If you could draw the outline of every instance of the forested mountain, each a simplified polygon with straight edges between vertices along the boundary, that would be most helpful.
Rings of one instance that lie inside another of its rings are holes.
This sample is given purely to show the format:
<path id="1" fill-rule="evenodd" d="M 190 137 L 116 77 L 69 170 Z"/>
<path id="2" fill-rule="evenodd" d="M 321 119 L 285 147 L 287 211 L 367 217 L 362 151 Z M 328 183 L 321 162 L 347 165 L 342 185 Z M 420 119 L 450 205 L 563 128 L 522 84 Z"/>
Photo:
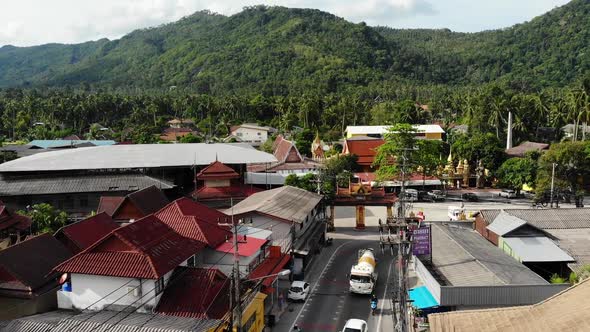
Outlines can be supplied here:
<path id="1" fill-rule="evenodd" d="M 7 46 L 0 48 L 0 87 L 69 86 L 166 89 L 174 85 L 194 92 L 218 95 L 241 93 L 269 95 L 299 95 L 312 91 L 316 93 L 342 93 L 354 88 L 370 89 L 384 85 L 431 85 L 436 84 L 469 85 L 498 81 L 523 90 L 570 85 L 590 70 L 590 0 L 574 0 L 568 4 L 525 23 L 501 30 L 469 34 L 440 30 L 400 30 L 356 24 L 318 10 L 255 6 L 229 17 L 205 12 L 198 12 L 177 22 L 153 28 L 134 31 L 118 40 L 102 40 L 74 45 L 53 44 L 22 48 Z"/>

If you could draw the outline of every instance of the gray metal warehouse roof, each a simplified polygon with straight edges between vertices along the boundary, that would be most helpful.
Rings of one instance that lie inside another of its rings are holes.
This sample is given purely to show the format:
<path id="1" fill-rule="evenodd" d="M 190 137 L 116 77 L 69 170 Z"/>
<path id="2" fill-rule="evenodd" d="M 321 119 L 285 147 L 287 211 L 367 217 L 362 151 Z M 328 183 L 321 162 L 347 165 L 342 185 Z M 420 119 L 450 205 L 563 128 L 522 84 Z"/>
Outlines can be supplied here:
<path id="1" fill-rule="evenodd" d="M 217 160 L 223 163 L 228 164 L 271 163 L 278 160 L 271 154 L 256 150 L 243 144 L 219 144 L 193 143 L 195 144 L 152 144 L 118 145 L 82 148 L 72 149 L 43 153 L 17 159 L 0 165 L 0 172 L 52 171 L 69 170 L 150 168 L 161 167 L 171 167 L 199 165 L 207 165 Z"/>
<path id="2" fill-rule="evenodd" d="M 432 238 L 433 252 L 432 257 L 435 269 L 453 286 L 478 286 L 501 285 L 526 285 L 547 284 L 549 283 L 522 264 L 506 254 L 500 249 L 489 242 L 469 227 L 432 223 Z"/>
<path id="3" fill-rule="evenodd" d="M 175 187 L 172 183 L 141 174 L 93 174 L 91 175 L 74 175 L 68 176 L 64 175 L 56 176 L 44 175 L 46 176 L 8 177 L 0 176 L 0 196 L 40 195 L 45 194 L 75 193 L 96 192 L 130 192 L 143 189 L 152 186 L 165 190 Z"/>

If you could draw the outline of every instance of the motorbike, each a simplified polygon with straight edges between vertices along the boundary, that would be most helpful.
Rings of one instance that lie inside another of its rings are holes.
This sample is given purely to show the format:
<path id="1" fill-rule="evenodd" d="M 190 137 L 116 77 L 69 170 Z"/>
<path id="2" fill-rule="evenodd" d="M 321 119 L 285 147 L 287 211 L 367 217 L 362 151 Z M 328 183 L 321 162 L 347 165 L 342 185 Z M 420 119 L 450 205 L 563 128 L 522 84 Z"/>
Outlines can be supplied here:
<path id="1" fill-rule="evenodd" d="M 373 316 L 375 315 L 377 307 L 377 301 L 371 301 L 371 311 Z"/>

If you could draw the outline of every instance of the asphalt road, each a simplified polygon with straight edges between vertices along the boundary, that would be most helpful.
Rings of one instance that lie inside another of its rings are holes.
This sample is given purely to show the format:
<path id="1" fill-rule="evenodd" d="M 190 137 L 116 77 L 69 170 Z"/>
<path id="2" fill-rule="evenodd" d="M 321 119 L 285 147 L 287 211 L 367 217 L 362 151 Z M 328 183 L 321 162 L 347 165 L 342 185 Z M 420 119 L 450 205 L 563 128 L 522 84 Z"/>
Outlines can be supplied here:
<path id="1" fill-rule="evenodd" d="M 293 304 L 293 312 L 291 328 L 296 323 L 304 332 L 311 331 L 340 331 L 348 319 L 357 318 L 367 321 L 369 331 L 380 331 L 385 324 L 391 326 L 391 300 L 392 280 L 397 277 L 397 271 L 394 262 L 395 258 L 388 253 L 382 254 L 375 240 L 351 239 L 335 239 L 333 246 L 337 246 L 328 259 L 326 254 L 323 260 L 315 262 L 319 272 L 316 279 L 311 279 L 312 291 L 306 302 L 302 304 Z M 370 312 L 370 295 L 349 294 L 349 285 L 347 276 L 351 267 L 357 261 L 357 251 L 363 248 L 374 248 L 376 253 L 378 278 L 376 293 L 379 299 L 377 314 L 373 317 Z M 384 318 L 388 322 L 384 324 Z M 281 331 L 287 331 L 284 327 Z"/>

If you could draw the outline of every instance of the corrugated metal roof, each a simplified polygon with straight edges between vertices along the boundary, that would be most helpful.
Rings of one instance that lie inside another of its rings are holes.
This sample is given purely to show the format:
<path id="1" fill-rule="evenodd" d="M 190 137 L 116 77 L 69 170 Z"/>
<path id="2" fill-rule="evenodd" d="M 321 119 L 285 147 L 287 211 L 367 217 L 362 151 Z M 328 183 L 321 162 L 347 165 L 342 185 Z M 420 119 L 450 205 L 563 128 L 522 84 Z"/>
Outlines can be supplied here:
<path id="1" fill-rule="evenodd" d="M 590 228 L 590 208 L 562 208 L 558 209 L 504 209 L 503 211 L 512 216 L 522 219 L 531 225 L 543 230 L 550 229 L 562 229 L 585 228 Z M 481 210 L 482 214 L 488 223 L 491 223 L 502 210 L 497 209 Z"/>
<path id="2" fill-rule="evenodd" d="M 519 257 L 522 262 L 570 262 L 575 260 L 561 249 L 552 241 L 546 237 L 510 237 L 502 239 L 512 250 Z"/>
<path id="3" fill-rule="evenodd" d="M 237 204 L 233 207 L 224 211 L 227 215 L 240 215 L 252 212 L 256 212 L 275 217 L 288 221 L 293 221 L 298 223 L 302 223 L 312 210 L 318 205 L 322 198 L 322 196 L 310 192 L 306 190 L 289 186 L 285 186 L 275 189 L 263 191 L 252 195 Z"/>
<path id="4" fill-rule="evenodd" d="M 590 208 L 561 208 L 559 209 L 510 209 L 505 211 L 510 214 L 526 221 L 537 228 L 544 229 L 590 228 Z"/>
<path id="5" fill-rule="evenodd" d="M 220 324 L 222 321 L 215 319 L 199 319 L 175 317 L 156 314 L 148 314 L 106 311 L 77 314 L 72 311 L 54 311 L 45 313 L 21 318 L 12 321 L 0 330 L 2 332 L 83 332 L 172 332 L 204 332 Z"/>
<path id="6" fill-rule="evenodd" d="M 34 140 L 30 142 L 27 145 L 39 147 L 44 149 L 65 147 L 78 145 L 80 144 L 89 143 L 95 146 L 104 146 L 113 145 L 117 143 L 112 140 Z"/>
<path id="7" fill-rule="evenodd" d="M 475 286 L 498 285 L 504 284 L 509 285 L 524 285 L 547 284 L 545 280 L 489 242 L 472 229 L 464 226 L 460 226 L 441 224 L 432 224 L 433 259 L 435 268 L 454 286 Z"/>
<path id="8" fill-rule="evenodd" d="M 226 164 L 272 163 L 277 161 L 273 155 L 237 144 L 220 144 L 192 143 L 194 144 L 150 144 L 102 146 L 98 147 L 70 149 L 33 155 L 14 160 L 0 165 L 0 172 L 52 171 L 69 170 L 112 169 L 123 169 L 190 166 L 197 165 L 208 165 L 216 160 Z"/>
<path id="9" fill-rule="evenodd" d="M 382 135 L 388 132 L 388 131 L 391 126 L 347 126 L 345 132 L 349 134 L 355 135 L 380 134 Z M 418 132 L 431 133 L 444 133 L 444 130 L 438 125 L 434 125 L 412 125 Z"/>
<path id="10" fill-rule="evenodd" d="M 526 221 L 510 215 L 503 211 L 502 210 L 490 225 L 486 227 L 489 230 L 500 236 L 502 236 L 526 224 Z"/>
<path id="11" fill-rule="evenodd" d="M 559 247 L 569 253 L 576 261 L 567 265 L 575 271 L 585 265 L 590 264 L 590 228 L 585 228 L 583 229 L 550 229 L 546 231 L 556 238 L 558 238 L 556 242 Z"/>
<path id="12" fill-rule="evenodd" d="M 5 176 L 0 176 L 0 196 L 40 195 L 45 194 L 77 193 L 96 192 L 117 192 L 134 191 L 153 186 L 163 189 L 170 189 L 174 187 L 172 183 L 162 180 L 157 179 L 141 174 L 107 174 L 103 175 L 93 174 L 85 175 L 64 175 L 54 176 L 52 175 L 19 177 Z"/>

